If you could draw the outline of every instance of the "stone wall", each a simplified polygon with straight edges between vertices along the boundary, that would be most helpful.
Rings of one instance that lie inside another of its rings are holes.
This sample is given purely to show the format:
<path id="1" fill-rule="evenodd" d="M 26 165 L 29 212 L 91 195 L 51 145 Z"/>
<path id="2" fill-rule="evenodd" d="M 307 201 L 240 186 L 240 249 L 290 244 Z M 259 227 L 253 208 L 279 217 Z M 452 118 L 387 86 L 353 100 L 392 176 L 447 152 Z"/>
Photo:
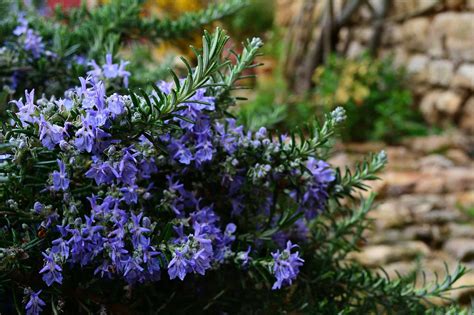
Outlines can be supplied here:
<path id="1" fill-rule="evenodd" d="M 437 6 L 427 13 L 400 21 L 387 23 L 384 32 L 380 54 L 393 53 L 397 63 L 405 66 L 411 77 L 413 89 L 421 111 L 428 122 L 442 125 L 454 123 L 470 133 L 474 133 L 474 1 L 450 0 L 444 1 L 422 0 L 416 1 L 395 1 L 389 13 L 389 17 L 416 15 L 416 12 L 423 12 L 424 7 Z"/>
<path id="2" fill-rule="evenodd" d="M 427 121 L 432 124 L 443 126 L 456 125 L 470 134 L 474 134 L 474 0 L 391 0 L 389 9 L 386 15 L 378 54 L 382 57 L 392 55 L 396 64 L 405 67 L 410 75 L 409 84 L 414 93 L 416 102 Z M 362 6 L 354 17 L 350 26 L 340 30 L 338 50 L 345 49 L 349 56 L 357 55 L 367 48 L 374 31 L 374 23 L 371 19 L 372 14 L 367 6 Z M 282 14 L 277 15 L 277 22 L 284 24 L 289 22 L 289 4 L 287 0 L 278 0 Z M 370 0 L 373 10 L 380 10 L 383 0 Z M 339 1 L 335 0 L 336 15 Z M 292 9 L 298 7 L 293 0 Z"/>

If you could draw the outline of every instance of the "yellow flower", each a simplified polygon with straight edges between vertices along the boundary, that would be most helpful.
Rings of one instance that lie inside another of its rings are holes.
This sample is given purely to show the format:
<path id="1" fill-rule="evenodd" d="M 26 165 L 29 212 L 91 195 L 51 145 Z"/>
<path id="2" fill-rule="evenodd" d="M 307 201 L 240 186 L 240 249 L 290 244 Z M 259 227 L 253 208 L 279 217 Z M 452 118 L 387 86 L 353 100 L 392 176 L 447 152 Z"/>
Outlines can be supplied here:
<path id="1" fill-rule="evenodd" d="M 336 91 L 335 94 L 335 99 L 337 104 L 343 104 L 347 103 L 350 97 L 346 90 L 339 87 Z"/>

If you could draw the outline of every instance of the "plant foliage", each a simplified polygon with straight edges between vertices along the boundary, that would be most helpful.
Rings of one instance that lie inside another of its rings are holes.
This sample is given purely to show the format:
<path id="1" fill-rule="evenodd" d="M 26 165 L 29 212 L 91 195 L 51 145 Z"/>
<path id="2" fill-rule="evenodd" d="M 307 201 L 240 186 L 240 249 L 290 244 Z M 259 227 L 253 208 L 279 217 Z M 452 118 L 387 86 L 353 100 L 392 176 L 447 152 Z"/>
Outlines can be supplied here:
<path id="1" fill-rule="evenodd" d="M 22 6 L 7 2 L 0 7 L 1 18 L 0 23 L 0 103 L 0 109 L 4 111 L 8 100 L 20 98 L 25 89 L 35 89 L 37 95 L 60 96 L 65 89 L 75 86 L 78 76 L 84 76 L 91 67 L 89 63 L 93 60 L 101 62 L 108 53 L 114 56 L 122 49 L 131 43 L 145 42 L 156 44 L 164 40 L 184 38 L 214 21 L 234 13 L 245 5 L 245 1 L 235 0 L 213 4 L 203 10 L 185 13 L 176 19 L 160 18 L 153 16 L 143 16 L 143 0 L 117 0 L 90 10 L 85 5 L 65 11 L 58 7 L 53 16 L 46 18 Z M 141 87 L 152 79 L 156 81 L 161 72 L 151 67 L 140 67 L 143 75 L 134 77 L 131 81 L 131 86 Z M 144 61 L 131 59 L 132 66 Z M 18 14 L 11 14 L 12 10 Z"/>
<path id="2" fill-rule="evenodd" d="M 389 279 L 347 259 L 347 254 L 357 249 L 368 222 L 366 216 L 374 196 L 356 202 L 359 189 L 368 189 L 367 181 L 374 180 L 386 162 L 385 152 L 373 155 L 353 170 L 334 168 L 325 161 L 330 157 L 332 139 L 346 118 L 343 108 L 336 108 L 321 121 L 288 136 L 272 134 L 263 127 L 256 132 L 248 131 L 228 115 L 228 109 L 238 101 L 232 94 L 248 69 L 256 66 L 253 61 L 263 43 L 257 37 L 246 42 L 234 62 L 222 57 L 228 36 L 218 28 L 213 34 L 205 32 L 201 49 L 195 49 L 196 65 L 182 58 L 187 72 L 183 79 L 171 71 L 172 82 L 160 82 L 148 88 L 127 91 L 123 86 L 130 75 L 119 65 L 108 61 L 77 81 L 77 86 L 66 90 L 61 98 L 37 97 L 33 91 L 25 91 L 25 99 L 16 99 L 0 135 L 0 312 L 11 313 L 143 313 L 185 314 L 190 313 L 272 314 L 277 313 L 340 314 L 391 313 L 410 314 L 461 313 L 457 307 L 443 307 L 430 304 L 430 298 L 444 296 L 466 271 L 461 267 L 439 282 L 418 289 L 410 279 Z"/>
<path id="3" fill-rule="evenodd" d="M 315 94 L 316 102 L 327 108 L 333 108 L 337 106 L 343 106 L 346 110 L 349 118 L 342 133 L 343 139 L 356 141 L 369 140 L 382 140 L 393 142 L 404 136 L 426 134 L 426 128 L 421 122 L 421 116 L 412 106 L 413 101 L 411 93 L 404 84 L 405 76 L 402 70 L 395 69 L 390 59 L 380 60 L 375 60 L 366 55 L 353 60 L 332 55 L 329 59 L 327 64 L 316 69 L 314 76 L 316 87 Z"/>

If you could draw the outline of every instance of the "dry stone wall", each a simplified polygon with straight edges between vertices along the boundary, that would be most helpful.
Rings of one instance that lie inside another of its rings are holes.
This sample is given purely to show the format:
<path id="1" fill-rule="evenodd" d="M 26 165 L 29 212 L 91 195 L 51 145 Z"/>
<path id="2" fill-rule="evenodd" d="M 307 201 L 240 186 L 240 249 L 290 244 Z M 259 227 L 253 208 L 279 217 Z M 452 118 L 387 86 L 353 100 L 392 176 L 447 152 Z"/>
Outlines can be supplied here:
<path id="1" fill-rule="evenodd" d="M 400 0 L 392 2 L 384 29 L 381 46 L 379 52 L 379 56 L 393 55 L 396 64 L 405 67 L 410 77 L 410 85 L 424 117 L 429 123 L 443 126 L 455 124 L 468 133 L 474 134 L 474 1 L 454 0 L 437 1 L 433 0 Z M 352 32 L 355 36 L 349 47 L 349 52 L 353 55 L 360 53 L 367 44 L 371 35 L 372 27 L 368 25 L 359 27 L 355 26 Z M 373 0 L 374 8 L 382 0 Z"/>
<path id="2" fill-rule="evenodd" d="M 416 101 L 426 120 L 430 123 L 442 126 L 456 125 L 470 134 L 474 134 L 474 0 L 391 0 L 384 22 L 381 42 L 377 53 L 381 57 L 392 55 L 396 64 L 405 67 L 409 75 L 409 85 L 414 93 Z M 375 24 L 368 6 L 362 6 L 348 27 L 342 28 L 339 34 L 338 50 L 345 50 L 348 56 L 356 56 L 367 48 L 373 35 Z M 292 14 L 304 0 L 297 1 L 277 0 L 280 8 L 277 12 L 277 23 L 284 25 L 290 23 Z M 370 0 L 372 10 L 380 10 L 384 0 Z M 336 16 L 339 1 L 335 0 Z M 319 5 L 314 10 L 323 10 Z"/>

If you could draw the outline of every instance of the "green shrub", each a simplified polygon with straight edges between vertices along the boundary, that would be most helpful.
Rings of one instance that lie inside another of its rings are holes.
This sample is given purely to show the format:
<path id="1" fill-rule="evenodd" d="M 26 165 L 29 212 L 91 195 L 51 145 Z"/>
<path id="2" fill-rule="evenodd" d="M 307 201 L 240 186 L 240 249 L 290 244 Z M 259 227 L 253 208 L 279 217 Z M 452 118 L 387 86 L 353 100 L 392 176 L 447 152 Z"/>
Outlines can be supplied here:
<path id="1" fill-rule="evenodd" d="M 404 136 L 413 135 L 420 135 L 426 133 L 426 128 L 421 123 L 421 118 L 419 114 L 413 107 L 413 100 L 411 92 L 405 86 L 405 75 L 403 70 L 395 69 L 390 59 L 375 60 L 365 55 L 353 60 L 332 56 L 328 61 L 327 65 L 316 69 L 314 76 L 316 103 L 322 105 L 325 109 L 342 106 L 346 109 L 349 118 L 345 128 L 342 133 L 343 139 L 352 141 L 375 140 L 383 140 L 389 142 L 395 142 Z"/>
<path id="2" fill-rule="evenodd" d="M 241 39 L 258 34 L 261 34 L 271 29 L 273 25 L 274 13 L 274 1 L 270 0 L 248 0 L 245 8 L 239 11 L 239 14 L 228 17 L 223 20 L 229 32 Z"/>

